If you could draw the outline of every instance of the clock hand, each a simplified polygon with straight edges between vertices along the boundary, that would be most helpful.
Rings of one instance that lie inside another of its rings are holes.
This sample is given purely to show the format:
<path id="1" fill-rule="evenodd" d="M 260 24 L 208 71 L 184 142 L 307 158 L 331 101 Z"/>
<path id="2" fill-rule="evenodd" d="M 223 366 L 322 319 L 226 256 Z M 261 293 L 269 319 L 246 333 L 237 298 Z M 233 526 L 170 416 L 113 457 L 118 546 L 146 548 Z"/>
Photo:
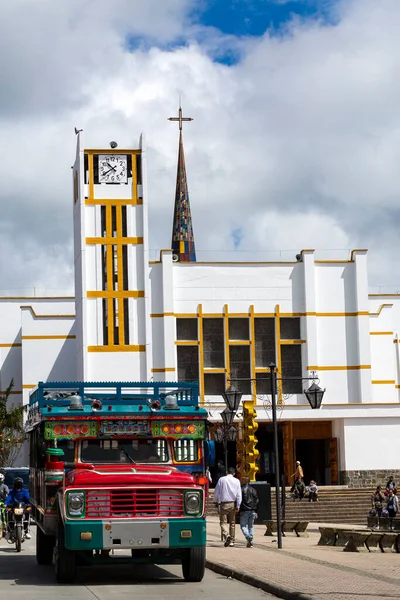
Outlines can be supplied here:
<path id="1" fill-rule="evenodd" d="M 115 170 L 114 168 L 110 168 L 109 170 L 101 175 L 102 177 L 106 176 L 109 172 Z"/>
<path id="2" fill-rule="evenodd" d="M 110 168 L 112 170 L 116 171 L 116 167 L 112 167 L 108 162 L 107 164 Z"/>

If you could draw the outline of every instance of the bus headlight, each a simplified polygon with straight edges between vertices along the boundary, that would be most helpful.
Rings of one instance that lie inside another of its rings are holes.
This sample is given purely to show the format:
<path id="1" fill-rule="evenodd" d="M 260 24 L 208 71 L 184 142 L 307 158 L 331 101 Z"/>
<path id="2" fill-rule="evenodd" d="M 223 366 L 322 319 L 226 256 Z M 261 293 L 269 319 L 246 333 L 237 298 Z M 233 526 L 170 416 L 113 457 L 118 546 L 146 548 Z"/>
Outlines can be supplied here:
<path id="1" fill-rule="evenodd" d="M 185 513 L 192 515 L 199 515 L 202 511 L 202 490 L 194 490 L 192 491 L 185 491 Z"/>
<path id="2" fill-rule="evenodd" d="M 85 506 L 85 492 L 69 492 L 67 498 L 67 511 L 70 516 L 80 517 L 84 514 Z"/>

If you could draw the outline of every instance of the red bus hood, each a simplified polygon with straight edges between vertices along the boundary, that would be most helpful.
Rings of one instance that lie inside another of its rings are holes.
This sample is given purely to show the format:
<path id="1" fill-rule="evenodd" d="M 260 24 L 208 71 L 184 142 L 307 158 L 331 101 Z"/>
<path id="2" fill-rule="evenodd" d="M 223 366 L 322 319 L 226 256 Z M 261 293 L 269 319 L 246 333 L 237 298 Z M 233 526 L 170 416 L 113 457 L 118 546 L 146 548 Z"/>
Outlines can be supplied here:
<path id="1" fill-rule="evenodd" d="M 66 484 L 76 486 L 89 486 L 128 485 L 145 484 L 191 486 L 197 482 L 194 477 L 189 473 L 182 472 L 172 466 L 144 465 L 88 465 L 87 467 L 72 470 L 66 476 Z"/>

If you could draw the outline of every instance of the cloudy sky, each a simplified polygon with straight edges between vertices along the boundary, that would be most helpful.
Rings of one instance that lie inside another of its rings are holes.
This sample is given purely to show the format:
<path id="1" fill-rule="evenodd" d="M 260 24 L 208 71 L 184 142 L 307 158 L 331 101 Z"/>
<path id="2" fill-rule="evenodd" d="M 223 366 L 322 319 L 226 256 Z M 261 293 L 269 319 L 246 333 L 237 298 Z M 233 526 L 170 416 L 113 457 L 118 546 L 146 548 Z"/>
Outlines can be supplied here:
<path id="1" fill-rule="evenodd" d="M 0 241 L 1 293 L 62 292 L 73 289 L 71 168 L 75 150 L 74 126 L 84 129 L 85 146 L 104 146 L 114 139 L 122 146 L 136 146 L 141 132 L 145 132 L 148 146 L 150 241 L 152 252 L 170 245 L 178 139 L 177 125 L 166 120 L 176 114 L 181 96 L 184 114 L 195 119 L 184 127 L 185 150 L 197 252 L 200 259 L 264 260 L 293 257 L 301 248 L 314 247 L 326 258 L 345 257 L 351 248 L 369 248 L 370 285 L 400 290 L 400 114 L 400 0 L 86 0 L 15 0 L 0 3 Z"/>

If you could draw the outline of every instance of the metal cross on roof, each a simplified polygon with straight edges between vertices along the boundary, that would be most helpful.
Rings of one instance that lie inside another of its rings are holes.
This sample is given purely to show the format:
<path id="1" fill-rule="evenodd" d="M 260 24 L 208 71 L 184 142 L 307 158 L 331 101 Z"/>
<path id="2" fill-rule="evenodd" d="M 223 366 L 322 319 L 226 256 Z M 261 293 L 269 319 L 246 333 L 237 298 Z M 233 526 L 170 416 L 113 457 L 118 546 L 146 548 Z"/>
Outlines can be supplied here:
<path id="1" fill-rule="evenodd" d="M 180 106 L 178 112 L 178 117 L 172 117 L 168 118 L 168 120 L 173 121 L 178 121 L 179 123 L 179 130 L 182 131 L 182 123 L 188 121 L 193 121 L 193 118 L 186 118 L 182 116 L 182 109 Z"/>

